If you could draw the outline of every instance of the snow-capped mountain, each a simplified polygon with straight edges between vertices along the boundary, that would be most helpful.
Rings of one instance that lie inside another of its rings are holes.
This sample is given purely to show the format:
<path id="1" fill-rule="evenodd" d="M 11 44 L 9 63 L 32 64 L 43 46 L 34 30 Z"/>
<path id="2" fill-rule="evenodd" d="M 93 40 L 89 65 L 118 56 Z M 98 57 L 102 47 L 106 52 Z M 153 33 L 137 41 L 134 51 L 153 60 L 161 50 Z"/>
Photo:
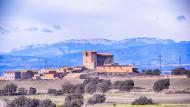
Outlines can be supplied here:
<path id="1" fill-rule="evenodd" d="M 168 39 L 146 38 L 133 38 L 131 39 L 126 39 L 117 41 L 113 40 L 101 39 L 74 39 L 56 43 L 54 44 L 33 45 L 24 47 L 17 49 L 12 50 L 10 53 L 6 54 L 0 55 L 0 71 L 19 69 L 25 69 L 42 68 L 45 66 L 50 67 L 71 66 L 78 65 L 82 65 L 82 51 L 87 50 L 94 50 L 100 52 L 109 52 L 114 54 L 116 62 L 122 64 L 126 64 L 131 63 L 136 65 L 137 67 L 142 68 L 151 67 L 159 64 L 158 59 L 158 55 L 162 54 L 163 58 L 163 65 L 168 69 L 167 65 L 178 65 L 179 56 L 182 57 L 182 63 L 187 65 L 190 64 L 190 42 L 186 41 L 180 42 L 176 42 L 172 40 Z M 45 64 L 45 60 L 47 61 L 46 66 Z"/>
<path id="2" fill-rule="evenodd" d="M 126 39 L 117 41 L 113 40 L 103 39 L 73 39 L 64 41 L 49 45 L 44 44 L 40 45 L 40 44 L 23 47 L 19 49 L 15 49 L 10 52 L 9 55 L 29 56 L 48 57 L 52 57 L 67 54 L 69 54 L 81 52 L 84 50 L 99 50 L 97 51 L 117 49 L 126 48 L 132 46 L 141 46 L 153 44 L 170 44 L 175 43 L 175 41 L 167 39 L 148 38 L 133 38 L 131 39 Z"/>

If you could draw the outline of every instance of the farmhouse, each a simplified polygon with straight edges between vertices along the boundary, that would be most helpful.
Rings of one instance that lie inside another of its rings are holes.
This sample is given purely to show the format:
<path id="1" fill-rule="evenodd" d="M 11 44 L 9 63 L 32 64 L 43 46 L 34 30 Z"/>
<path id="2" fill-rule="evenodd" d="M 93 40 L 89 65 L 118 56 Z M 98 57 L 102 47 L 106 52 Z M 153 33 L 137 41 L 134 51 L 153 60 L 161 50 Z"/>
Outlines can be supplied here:
<path id="1" fill-rule="evenodd" d="M 126 73 L 131 73 L 135 71 L 137 69 L 132 66 L 134 65 L 119 65 L 115 63 L 114 62 L 114 55 L 113 55 L 109 53 L 98 53 L 95 51 L 84 51 L 83 54 L 83 66 L 87 69 L 96 70 L 98 72 L 110 72 L 115 73 L 113 72 Z"/>

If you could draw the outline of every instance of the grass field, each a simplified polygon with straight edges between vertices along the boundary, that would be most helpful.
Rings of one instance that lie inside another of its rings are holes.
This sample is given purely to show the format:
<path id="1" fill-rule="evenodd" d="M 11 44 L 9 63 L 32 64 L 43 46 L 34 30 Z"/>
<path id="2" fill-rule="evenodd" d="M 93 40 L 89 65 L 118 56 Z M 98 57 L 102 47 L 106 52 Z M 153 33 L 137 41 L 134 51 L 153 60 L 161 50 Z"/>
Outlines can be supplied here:
<path id="1" fill-rule="evenodd" d="M 190 94 L 166 94 L 162 92 L 158 93 L 156 93 L 152 91 L 152 87 L 154 83 L 157 79 L 147 79 L 139 78 L 141 79 L 136 79 L 130 78 L 135 81 L 133 82 L 135 83 L 135 87 L 139 87 L 139 89 L 133 89 L 132 92 L 119 92 L 115 90 L 111 90 L 104 95 L 106 95 L 106 99 L 105 103 L 97 105 L 92 105 L 88 107 L 189 107 L 190 107 Z M 48 99 L 52 100 L 55 104 L 60 105 L 64 103 L 65 96 L 53 96 L 42 93 L 47 93 L 47 90 L 50 88 L 60 89 L 63 84 L 68 81 L 72 82 L 73 83 L 78 83 L 83 81 L 79 79 L 73 79 L 71 80 L 44 80 L 40 81 L 30 80 L 23 81 L 25 80 L 19 81 L 0 81 L 0 89 L 4 87 L 7 84 L 13 83 L 18 85 L 18 87 L 24 87 L 28 89 L 29 87 L 33 87 L 37 88 L 37 92 L 43 94 L 31 95 L 27 95 L 27 97 L 32 98 L 40 99 L 41 100 Z M 177 78 L 175 79 L 171 79 L 170 89 L 185 89 L 190 88 L 190 78 L 180 79 L 181 78 Z M 152 100 L 156 103 L 161 105 L 137 106 L 130 105 L 132 101 L 141 96 L 147 96 L 148 98 L 152 98 Z M 0 96 L 0 98 L 6 99 L 10 101 L 19 96 Z M 89 98 L 92 95 L 85 94 L 84 96 L 85 100 Z M 112 81 L 115 81 L 119 79 L 117 79 L 112 79 Z M 113 106 L 113 104 L 116 104 L 116 106 Z M 176 105 L 171 105 L 171 104 L 175 104 Z"/>
<path id="2" fill-rule="evenodd" d="M 174 105 L 170 104 L 166 105 L 129 105 L 121 104 L 119 105 L 107 105 L 97 106 L 99 105 L 91 106 L 87 106 L 90 107 L 190 107 L 190 105 L 180 105 L 174 104 L 176 105 L 172 104 Z"/>

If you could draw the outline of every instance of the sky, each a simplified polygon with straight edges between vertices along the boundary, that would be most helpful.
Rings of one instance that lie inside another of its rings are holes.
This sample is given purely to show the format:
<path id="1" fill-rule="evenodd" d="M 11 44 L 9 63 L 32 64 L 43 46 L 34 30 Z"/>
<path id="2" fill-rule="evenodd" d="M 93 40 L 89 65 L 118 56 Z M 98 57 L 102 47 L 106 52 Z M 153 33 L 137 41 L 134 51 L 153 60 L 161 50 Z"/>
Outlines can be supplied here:
<path id="1" fill-rule="evenodd" d="M 114 40 L 118 40 L 130 38 L 141 37 L 152 37 L 164 39 L 172 39 L 178 41 L 190 41 L 190 0 L 0 0 L 0 52 L 8 52 L 15 48 L 35 44 L 49 44 L 58 42 L 70 39 L 88 39 L 101 38 Z"/>

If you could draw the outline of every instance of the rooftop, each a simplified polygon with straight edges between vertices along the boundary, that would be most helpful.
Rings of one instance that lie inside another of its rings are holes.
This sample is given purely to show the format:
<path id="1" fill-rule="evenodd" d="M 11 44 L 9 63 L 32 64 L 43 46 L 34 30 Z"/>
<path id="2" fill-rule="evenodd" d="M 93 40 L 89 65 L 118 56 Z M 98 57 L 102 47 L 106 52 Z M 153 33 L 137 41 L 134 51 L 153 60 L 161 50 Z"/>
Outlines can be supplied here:
<path id="1" fill-rule="evenodd" d="M 113 54 L 109 53 L 97 53 L 97 55 L 106 56 L 113 56 Z"/>

